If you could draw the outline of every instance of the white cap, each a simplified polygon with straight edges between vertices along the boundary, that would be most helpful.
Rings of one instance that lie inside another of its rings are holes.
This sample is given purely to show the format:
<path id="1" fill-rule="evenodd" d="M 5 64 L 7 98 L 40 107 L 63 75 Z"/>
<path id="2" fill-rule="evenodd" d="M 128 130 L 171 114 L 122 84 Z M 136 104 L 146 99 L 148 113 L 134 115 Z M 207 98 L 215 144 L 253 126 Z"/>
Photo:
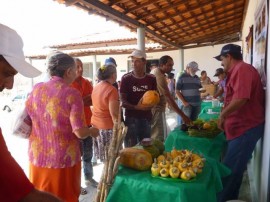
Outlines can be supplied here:
<path id="1" fill-rule="evenodd" d="M 200 69 L 198 67 L 198 63 L 194 61 L 193 61 L 189 63 L 188 62 L 187 67 L 188 67 L 192 69 L 194 70 L 192 71 L 199 71 Z"/>
<path id="2" fill-rule="evenodd" d="M 141 58 L 145 58 L 146 60 L 146 56 L 145 52 L 144 52 L 140 50 L 137 50 L 137 49 L 133 51 L 129 57 Z"/>
<path id="3" fill-rule="evenodd" d="M 26 77 L 32 78 L 38 76 L 42 73 L 41 72 L 30 64 L 25 61 L 25 57 L 23 51 L 23 43 L 22 38 L 18 35 L 16 31 L 2 24 L 0 24 L 0 53 L 11 66 L 21 74 Z"/>

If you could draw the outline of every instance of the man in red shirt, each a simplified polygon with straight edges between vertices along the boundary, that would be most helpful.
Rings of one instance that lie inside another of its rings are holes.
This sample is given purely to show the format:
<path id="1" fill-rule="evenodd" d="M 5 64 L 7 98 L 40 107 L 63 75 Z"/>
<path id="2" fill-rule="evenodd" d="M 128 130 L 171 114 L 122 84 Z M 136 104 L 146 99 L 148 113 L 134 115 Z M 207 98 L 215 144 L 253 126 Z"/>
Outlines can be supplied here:
<path id="1" fill-rule="evenodd" d="M 74 88 L 78 90 L 81 94 L 83 99 L 84 105 L 84 111 L 86 124 L 90 127 L 91 123 L 91 119 L 92 113 L 90 107 L 92 105 L 92 101 L 91 96 L 93 89 L 93 87 L 89 80 L 86 79 L 82 77 L 83 71 L 83 65 L 82 61 L 78 58 L 75 58 L 75 59 L 77 66 L 77 77 L 73 83 L 70 85 Z M 81 140 L 81 149 L 82 153 L 83 169 L 86 186 L 91 185 L 95 187 L 97 187 L 98 183 L 93 179 L 93 168 L 92 164 L 93 150 L 93 145 L 92 136 L 91 138 L 90 136 L 85 139 Z M 81 194 L 86 194 L 86 192 L 83 188 Z"/>
<path id="2" fill-rule="evenodd" d="M 224 164 L 230 168 L 232 172 L 231 175 L 223 179 L 223 190 L 218 195 L 218 201 L 222 202 L 230 200 L 238 199 L 239 190 L 242 182 L 243 173 L 246 170 L 247 164 L 250 158 L 258 140 L 264 135 L 265 109 L 265 94 L 258 71 L 252 66 L 242 61 L 241 47 L 233 44 L 228 44 L 223 47 L 220 54 L 214 58 L 221 61 L 225 72 L 227 74 L 226 87 L 226 93 L 224 101 L 224 108 L 220 114 L 219 123 L 219 127 L 225 131 L 226 137 L 228 142 L 228 146 L 223 161 Z"/>
<path id="3" fill-rule="evenodd" d="M 48 193 L 39 191 L 34 188 L 33 184 L 29 181 L 24 172 L 11 155 L 7 147 L 3 137 L 1 129 L 0 130 L 0 160 L 1 164 L 0 169 L 0 201 L 7 202 L 15 202 L 19 201 L 28 202 L 32 201 L 47 202 L 60 202 L 61 200 L 52 195 Z M 41 74 L 41 72 L 25 61 L 23 50 L 23 42 L 20 36 L 12 29 L 0 23 L 0 91 L 3 91 L 5 89 L 12 89 L 14 80 L 14 76 L 19 72 L 24 76 L 31 78 L 35 77 Z"/>

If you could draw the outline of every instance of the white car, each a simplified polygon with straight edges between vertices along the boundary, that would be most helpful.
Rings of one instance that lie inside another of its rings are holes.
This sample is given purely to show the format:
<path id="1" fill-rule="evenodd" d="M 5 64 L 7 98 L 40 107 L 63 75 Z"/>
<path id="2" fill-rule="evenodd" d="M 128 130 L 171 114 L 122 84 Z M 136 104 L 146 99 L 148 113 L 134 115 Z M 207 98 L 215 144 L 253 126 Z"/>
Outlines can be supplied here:
<path id="1" fill-rule="evenodd" d="M 18 108 L 23 107 L 23 104 L 24 106 L 26 100 L 29 95 L 29 93 L 20 93 L 22 94 L 17 94 L 16 96 L 11 99 L 5 98 L 1 103 L 1 107 L 3 111 L 11 112 L 13 110 Z"/>

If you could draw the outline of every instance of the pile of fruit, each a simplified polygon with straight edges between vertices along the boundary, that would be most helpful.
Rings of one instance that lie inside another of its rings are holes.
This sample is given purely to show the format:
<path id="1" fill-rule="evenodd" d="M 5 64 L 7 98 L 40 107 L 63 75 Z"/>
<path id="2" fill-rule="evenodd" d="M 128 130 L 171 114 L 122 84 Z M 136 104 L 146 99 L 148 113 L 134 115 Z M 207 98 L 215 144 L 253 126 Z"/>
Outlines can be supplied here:
<path id="1" fill-rule="evenodd" d="M 170 152 L 168 152 L 162 155 L 160 155 L 155 159 L 153 165 L 152 163 L 151 170 L 152 176 L 158 176 L 166 178 L 168 177 L 175 178 L 179 178 L 183 180 L 190 180 L 196 177 L 197 174 L 201 173 L 204 166 L 205 159 L 203 157 L 188 150 L 176 150 L 175 148 Z"/>
<path id="2" fill-rule="evenodd" d="M 203 121 L 205 120 L 200 119 L 196 119 L 193 123 L 192 125 L 188 125 L 182 124 L 181 126 L 181 130 L 188 131 L 186 132 L 190 135 L 188 136 L 201 137 L 213 138 L 217 136 L 221 131 L 218 127 L 217 122 L 217 120 Z"/>

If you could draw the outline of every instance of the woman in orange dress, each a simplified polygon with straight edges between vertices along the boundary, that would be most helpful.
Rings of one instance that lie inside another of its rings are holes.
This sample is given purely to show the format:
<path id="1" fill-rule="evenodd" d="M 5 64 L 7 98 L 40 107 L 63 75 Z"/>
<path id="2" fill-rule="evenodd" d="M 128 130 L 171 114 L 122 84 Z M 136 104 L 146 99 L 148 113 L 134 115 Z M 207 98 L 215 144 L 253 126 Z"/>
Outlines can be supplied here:
<path id="1" fill-rule="evenodd" d="M 26 103 L 26 107 L 32 121 L 32 131 L 29 140 L 29 147 L 28 151 L 30 163 L 30 179 L 37 189 L 50 192 L 67 202 L 77 202 L 80 194 L 81 166 L 81 159 L 79 138 L 85 138 L 89 136 L 97 137 L 98 133 L 97 129 L 93 128 L 88 128 L 85 122 L 82 97 L 78 91 L 70 86 L 76 77 L 76 67 L 74 59 L 68 55 L 59 52 L 52 54 L 48 60 L 48 68 L 51 78 L 48 82 L 40 83 L 35 86 Z"/>

